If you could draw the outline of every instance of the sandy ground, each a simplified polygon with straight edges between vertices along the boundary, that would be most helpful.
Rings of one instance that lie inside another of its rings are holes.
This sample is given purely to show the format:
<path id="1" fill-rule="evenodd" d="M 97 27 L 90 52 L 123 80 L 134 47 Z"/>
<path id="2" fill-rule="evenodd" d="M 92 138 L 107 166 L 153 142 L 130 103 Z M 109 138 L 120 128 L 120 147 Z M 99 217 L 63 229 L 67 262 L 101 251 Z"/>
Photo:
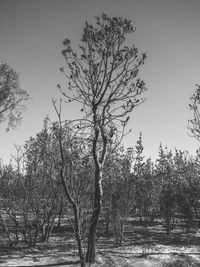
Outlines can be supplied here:
<path id="1" fill-rule="evenodd" d="M 114 247 L 114 242 L 113 237 L 100 237 L 97 243 L 97 252 L 96 263 L 91 265 L 90 267 L 200 267 L 200 232 L 186 234 L 185 232 L 175 231 L 167 237 L 163 229 L 157 226 L 146 231 L 142 227 L 135 228 L 134 232 L 128 234 L 122 247 Z M 5 248 L 4 246 L 1 246 L 2 238 L 0 238 L 0 267 L 17 267 L 30 266 L 34 267 L 38 266 L 42 267 L 70 266 L 75 267 L 80 266 L 76 246 L 76 242 L 66 234 L 62 233 L 57 233 L 52 236 L 48 242 L 38 244 L 36 248 L 30 248 L 26 247 L 21 243 L 14 249 Z"/>
<path id="2" fill-rule="evenodd" d="M 132 246 L 117 248 L 104 248 L 98 249 L 97 261 L 91 267 L 144 267 L 193 267 L 200 266 L 200 249 L 196 246 L 187 246 L 189 247 L 181 246 L 166 246 L 162 245 L 148 246 L 136 246 Z M 33 266 L 80 266 L 76 262 L 78 258 L 75 250 L 68 249 L 66 244 L 66 248 L 62 247 L 62 249 L 50 248 L 38 249 L 18 248 L 12 251 L 1 251 L 0 260 L 0 267 Z"/>

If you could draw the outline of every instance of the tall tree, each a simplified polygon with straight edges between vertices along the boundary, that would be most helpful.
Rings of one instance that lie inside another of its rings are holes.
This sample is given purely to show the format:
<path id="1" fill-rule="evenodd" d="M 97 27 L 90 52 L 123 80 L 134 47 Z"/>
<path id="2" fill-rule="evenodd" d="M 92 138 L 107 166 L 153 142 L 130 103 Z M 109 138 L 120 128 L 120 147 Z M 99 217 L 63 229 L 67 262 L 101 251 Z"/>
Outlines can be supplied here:
<path id="1" fill-rule="evenodd" d="M 67 92 L 62 90 L 60 86 L 58 85 L 67 102 L 76 102 L 80 104 L 83 115 L 79 120 L 74 121 L 77 125 L 77 138 L 87 140 L 91 145 L 91 149 L 94 167 L 94 191 L 93 210 L 88 235 L 88 245 L 86 259 L 87 262 L 95 262 L 95 240 L 97 227 L 102 207 L 102 179 L 104 163 L 106 158 L 108 145 L 114 141 L 119 144 L 125 133 L 125 127 L 129 119 L 129 114 L 133 109 L 144 101 L 140 96 L 146 89 L 143 81 L 137 77 L 139 68 L 144 62 L 146 55 L 138 56 L 138 50 L 134 45 L 130 46 L 125 42 L 127 35 L 134 32 L 135 28 L 130 20 L 119 17 L 108 17 L 105 13 L 96 17 L 96 26 L 91 25 L 86 22 L 83 32 L 79 53 L 74 52 L 69 39 L 65 39 L 63 43 L 65 47 L 63 54 L 66 60 L 68 70 L 61 69 L 68 80 L 68 88 Z"/>
<path id="2" fill-rule="evenodd" d="M 27 100 L 29 96 L 28 96 L 27 92 L 20 87 L 19 76 L 8 64 L 4 63 L 0 63 L 0 123 L 6 121 L 8 122 L 7 126 L 7 130 L 9 130 L 9 128 L 15 128 L 21 121 L 22 117 L 22 113 L 25 107 L 23 103 L 25 99 L 26 100 Z"/>

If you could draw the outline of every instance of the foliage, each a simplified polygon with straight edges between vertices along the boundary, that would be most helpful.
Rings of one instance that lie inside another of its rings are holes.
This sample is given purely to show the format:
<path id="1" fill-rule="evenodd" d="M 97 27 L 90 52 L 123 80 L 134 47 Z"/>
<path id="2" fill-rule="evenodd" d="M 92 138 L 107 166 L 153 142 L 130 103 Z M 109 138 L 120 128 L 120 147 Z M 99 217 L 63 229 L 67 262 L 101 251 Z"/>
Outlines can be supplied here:
<path id="1" fill-rule="evenodd" d="M 0 123 L 3 122 L 8 121 L 7 128 L 8 131 L 11 128 L 16 128 L 16 127 L 21 121 L 22 117 L 22 113 L 25 107 L 23 103 L 23 102 L 29 98 L 27 92 L 20 87 L 19 76 L 9 65 L 5 63 L 1 63 L 0 66 Z"/>

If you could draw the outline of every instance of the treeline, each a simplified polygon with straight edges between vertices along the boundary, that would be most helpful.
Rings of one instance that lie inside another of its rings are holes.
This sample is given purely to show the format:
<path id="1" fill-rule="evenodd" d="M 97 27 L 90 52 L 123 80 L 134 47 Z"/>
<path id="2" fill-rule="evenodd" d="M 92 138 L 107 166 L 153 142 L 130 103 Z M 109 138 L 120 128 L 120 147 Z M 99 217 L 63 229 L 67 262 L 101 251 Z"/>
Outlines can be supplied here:
<path id="1" fill-rule="evenodd" d="M 67 221 L 76 240 L 79 233 L 81 242 L 86 239 L 94 202 L 94 188 L 92 179 L 95 170 L 90 146 L 74 137 L 74 128 L 66 124 L 63 127 L 62 143 L 64 162 L 64 173 L 70 194 L 77 208 L 78 214 L 77 218 L 73 216 L 73 209 L 66 197 L 60 176 L 61 166 L 62 168 L 59 143 L 59 127 L 57 123 L 50 124 L 47 118 L 42 131 L 34 138 L 30 138 L 23 147 L 16 147 L 17 152 L 9 165 L 1 164 L 0 171 L 0 217 L 2 234 L 6 235 L 12 247 L 20 241 L 24 242 L 29 246 L 34 246 L 39 242 L 43 242 L 48 240 L 53 230 L 58 229 Z M 147 229 L 157 220 L 161 220 L 166 230 L 167 236 L 178 225 L 182 225 L 187 232 L 200 226 L 200 184 L 199 173 L 200 169 L 198 153 L 195 157 L 176 149 L 172 151 L 159 145 L 158 156 L 154 163 L 150 158 L 145 159 L 143 153 L 142 134 L 140 134 L 136 146 L 126 149 L 122 146 L 116 148 L 114 143 L 110 144 L 105 162 L 103 174 L 103 188 L 102 211 L 97 236 L 103 234 L 108 235 L 112 233 L 115 237 L 116 245 L 121 245 L 124 237 L 124 227 L 127 221 L 136 220 Z"/>

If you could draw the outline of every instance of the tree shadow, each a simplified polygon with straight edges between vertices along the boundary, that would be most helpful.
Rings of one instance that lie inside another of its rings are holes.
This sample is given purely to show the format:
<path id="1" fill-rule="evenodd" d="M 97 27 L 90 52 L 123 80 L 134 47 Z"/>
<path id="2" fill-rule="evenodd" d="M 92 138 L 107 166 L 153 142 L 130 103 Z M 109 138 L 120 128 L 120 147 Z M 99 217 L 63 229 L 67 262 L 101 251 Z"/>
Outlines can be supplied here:
<path id="1" fill-rule="evenodd" d="M 199 261 L 198 261 L 191 256 L 189 255 L 184 255 L 186 254 L 178 256 L 175 260 L 169 262 L 165 262 L 163 265 L 163 267 L 200 267 L 200 265 Z"/>
<path id="2" fill-rule="evenodd" d="M 8 246 L 0 247 L 0 266 L 8 266 L 14 261 L 18 262 L 24 258 L 31 262 L 31 266 L 39 266 L 43 267 L 50 266 L 65 266 L 67 265 L 76 266 L 81 262 L 78 259 L 76 244 L 73 240 L 67 240 L 62 236 L 51 242 L 47 242 L 39 244 L 33 248 L 28 247 L 24 244 L 20 243 L 18 246 L 11 248 Z M 23 266 L 21 261 L 19 266 L 21 267 Z M 35 265 L 36 263 L 37 261 L 37 265 Z"/>
<path id="3" fill-rule="evenodd" d="M 200 242 L 200 238 L 193 233 L 173 233 L 172 231 L 168 237 L 164 231 L 160 231 L 160 232 L 150 228 L 148 229 L 137 228 L 130 232 L 125 233 L 125 238 L 124 243 L 128 245 L 140 245 L 151 244 L 164 245 L 169 246 L 167 245 L 176 246 L 188 246 L 186 245 L 195 246 L 199 246 Z"/>
<path id="4" fill-rule="evenodd" d="M 64 262 L 56 263 L 46 264 L 42 264 L 32 265 L 29 267 L 48 267 L 61 266 L 72 265 L 72 266 L 80 264 L 80 261 L 66 261 Z M 20 265 L 20 267 L 27 267 L 27 265 Z"/>

